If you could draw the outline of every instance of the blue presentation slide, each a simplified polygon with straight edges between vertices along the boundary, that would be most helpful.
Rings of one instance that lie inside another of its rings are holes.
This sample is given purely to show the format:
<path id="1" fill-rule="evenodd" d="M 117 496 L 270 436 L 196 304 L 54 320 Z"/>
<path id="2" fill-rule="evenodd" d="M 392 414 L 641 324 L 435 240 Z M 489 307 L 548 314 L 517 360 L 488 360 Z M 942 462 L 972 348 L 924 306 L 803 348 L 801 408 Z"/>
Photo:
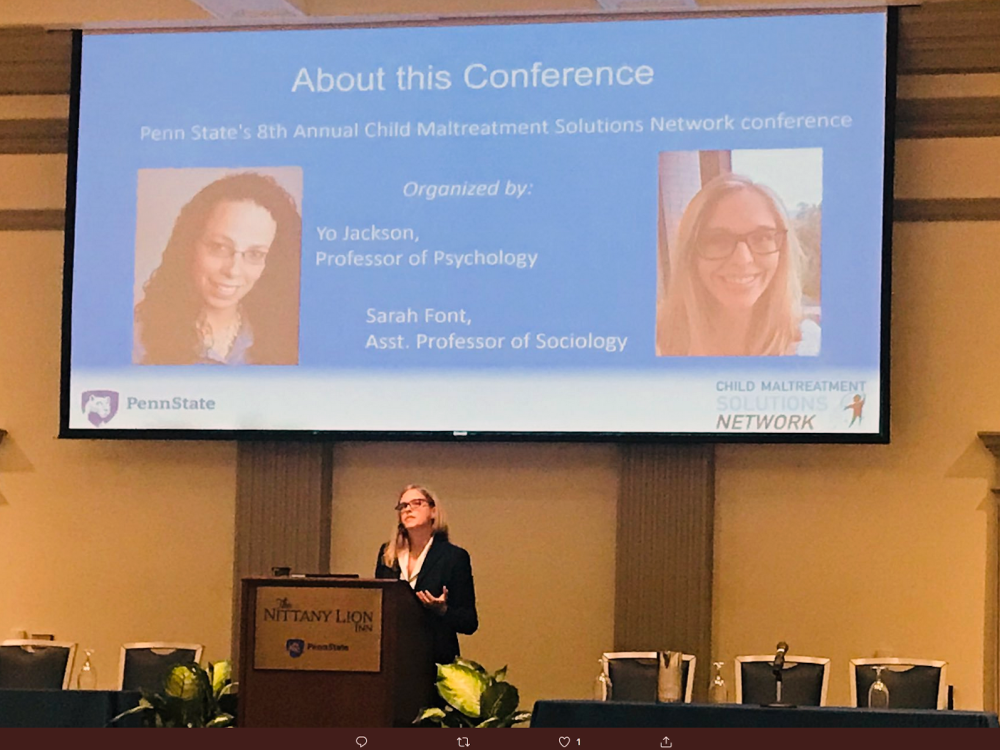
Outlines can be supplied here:
<path id="1" fill-rule="evenodd" d="M 887 21 L 885 11 L 824 14 L 447 27 L 85 34 L 82 49 L 66 426 L 69 432 L 268 430 L 385 433 L 690 434 L 871 437 L 880 433 Z"/>

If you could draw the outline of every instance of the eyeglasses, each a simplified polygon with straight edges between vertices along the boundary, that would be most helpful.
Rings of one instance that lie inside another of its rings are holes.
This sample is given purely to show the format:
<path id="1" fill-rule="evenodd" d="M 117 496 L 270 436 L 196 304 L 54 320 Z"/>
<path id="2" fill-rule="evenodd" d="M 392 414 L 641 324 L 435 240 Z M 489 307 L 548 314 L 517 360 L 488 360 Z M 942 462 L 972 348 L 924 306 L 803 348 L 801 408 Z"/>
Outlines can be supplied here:
<path id="1" fill-rule="evenodd" d="M 425 505 L 433 505 L 433 503 L 423 498 L 417 498 L 408 502 L 400 502 L 395 507 L 396 512 L 402 512 L 411 509 L 416 510 Z"/>
<path id="2" fill-rule="evenodd" d="M 700 258 L 710 260 L 723 260 L 730 257 L 739 243 L 743 242 L 754 255 L 768 255 L 780 251 L 786 245 L 787 230 L 763 227 L 746 234 L 737 234 L 721 229 L 708 230 L 704 235 L 699 238 L 696 251 Z"/>
<path id="3" fill-rule="evenodd" d="M 214 258 L 228 261 L 233 259 L 236 255 L 240 255 L 246 265 L 261 266 L 265 264 L 268 252 L 265 250 L 254 248 L 238 251 L 232 247 L 223 243 L 208 241 L 201 241 L 202 246 L 208 255 Z"/>

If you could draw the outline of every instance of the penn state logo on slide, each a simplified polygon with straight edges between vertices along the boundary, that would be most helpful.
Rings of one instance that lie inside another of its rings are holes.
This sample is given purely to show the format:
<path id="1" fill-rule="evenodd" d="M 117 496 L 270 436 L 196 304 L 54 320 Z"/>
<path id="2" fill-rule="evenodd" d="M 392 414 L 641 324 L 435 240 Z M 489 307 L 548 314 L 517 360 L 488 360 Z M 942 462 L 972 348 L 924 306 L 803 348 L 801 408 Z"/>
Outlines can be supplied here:
<path id="1" fill-rule="evenodd" d="M 286 640 L 286 649 L 292 658 L 296 658 L 301 657 L 305 649 L 305 641 L 302 639 L 293 639 L 295 638 Z"/>
<path id="2" fill-rule="evenodd" d="M 82 412 L 93 425 L 97 427 L 107 423 L 117 414 L 119 403 L 119 392 L 106 390 L 95 390 L 82 393 Z"/>

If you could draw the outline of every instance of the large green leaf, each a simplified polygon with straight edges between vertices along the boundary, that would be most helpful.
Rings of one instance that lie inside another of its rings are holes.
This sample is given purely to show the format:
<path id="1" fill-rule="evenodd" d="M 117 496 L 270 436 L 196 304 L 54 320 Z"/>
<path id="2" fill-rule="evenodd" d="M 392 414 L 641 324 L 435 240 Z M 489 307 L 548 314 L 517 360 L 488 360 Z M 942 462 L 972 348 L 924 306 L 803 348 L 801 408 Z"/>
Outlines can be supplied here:
<path id="1" fill-rule="evenodd" d="M 225 688 L 231 683 L 232 677 L 232 666 L 229 660 L 224 660 L 210 664 L 211 685 L 213 693 L 217 698 L 223 694 Z"/>
<path id="2" fill-rule="evenodd" d="M 495 718 L 499 720 L 508 716 L 516 711 L 518 707 L 519 695 L 517 689 L 511 684 L 504 682 L 496 682 L 488 687 L 482 694 L 480 708 L 480 717 L 485 718 Z"/>
<path id="3" fill-rule="evenodd" d="M 174 666 L 165 678 L 163 695 L 166 705 L 162 716 L 164 724 L 185 727 L 202 727 L 218 713 L 214 694 L 208 673 L 198 665 L 194 663 Z"/>
<path id="4" fill-rule="evenodd" d="M 145 724 L 151 723 L 154 719 L 154 708 L 152 704 L 143 697 L 138 705 L 117 715 L 109 721 L 109 726 L 117 723 L 127 717 L 139 714 L 141 714 Z"/>
<path id="5" fill-rule="evenodd" d="M 164 696 L 176 698 L 186 701 L 195 700 L 200 700 L 203 694 L 203 683 L 198 679 L 198 675 L 193 665 L 177 665 L 171 669 L 165 680 L 164 687 Z"/>
<path id="6" fill-rule="evenodd" d="M 205 724 L 205 727 L 210 728 L 225 728 L 232 727 L 235 722 L 235 718 L 231 715 L 226 713 L 220 713 Z"/>
<path id="7" fill-rule="evenodd" d="M 467 717 L 476 718 L 480 717 L 480 703 L 482 694 L 488 684 L 488 676 L 483 672 L 477 671 L 474 667 L 458 663 L 438 666 L 437 689 L 442 698 Z"/>
<path id="8" fill-rule="evenodd" d="M 531 713 L 518 711 L 519 694 L 516 688 L 505 681 L 507 666 L 491 674 L 477 662 L 457 657 L 453 663 L 445 665 L 437 664 L 437 690 L 446 703 L 443 709 L 435 707 L 424 709 L 413 723 L 434 724 L 443 727 L 481 728 L 508 727 L 529 720 Z"/>
<path id="9" fill-rule="evenodd" d="M 524 722 L 530 720 L 532 715 L 530 712 L 516 712 L 505 719 L 503 725 L 509 727 L 515 724 Z"/>
<path id="10" fill-rule="evenodd" d="M 413 723 L 418 723 L 429 720 L 441 722 L 445 719 L 445 713 L 442 709 L 434 707 L 436 708 L 426 708 L 416 718 Z"/>

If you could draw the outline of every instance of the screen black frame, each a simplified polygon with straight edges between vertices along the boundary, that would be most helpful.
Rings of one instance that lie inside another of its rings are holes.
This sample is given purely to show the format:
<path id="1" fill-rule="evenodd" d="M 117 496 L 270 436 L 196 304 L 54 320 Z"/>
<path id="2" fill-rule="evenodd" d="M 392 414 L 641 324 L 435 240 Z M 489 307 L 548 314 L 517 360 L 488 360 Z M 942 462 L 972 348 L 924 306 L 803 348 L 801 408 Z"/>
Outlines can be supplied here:
<path id="1" fill-rule="evenodd" d="M 879 389 L 880 401 L 878 433 L 849 433 L 623 432 L 509 432 L 288 430 L 146 429 L 82 429 L 70 427 L 70 374 L 72 343 L 72 302 L 75 237 L 77 160 L 78 156 L 83 37 L 83 29 L 73 29 L 66 192 L 59 431 L 59 439 L 263 441 L 361 441 L 384 442 L 426 441 L 457 442 L 683 443 L 692 444 L 889 444 L 890 438 L 891 289 L 896 90 L 899 11 L 898 6 L 815 9 L 792 9 L 731 12 L 634 13 L 578 13 L 558 15 L 473 17 L 433 20 L 386 20 L 291 27 L 334 29 L 527 24 L 667 20 L 683 18 L 787 16 L 886 13 L 886 46 L 883 181 Z M 179 31 L 273 30 L 268 27 L 210 27 L 175 29 Z M 142 33 L 168 33 L 174 29 L 136 29 Z"/>

